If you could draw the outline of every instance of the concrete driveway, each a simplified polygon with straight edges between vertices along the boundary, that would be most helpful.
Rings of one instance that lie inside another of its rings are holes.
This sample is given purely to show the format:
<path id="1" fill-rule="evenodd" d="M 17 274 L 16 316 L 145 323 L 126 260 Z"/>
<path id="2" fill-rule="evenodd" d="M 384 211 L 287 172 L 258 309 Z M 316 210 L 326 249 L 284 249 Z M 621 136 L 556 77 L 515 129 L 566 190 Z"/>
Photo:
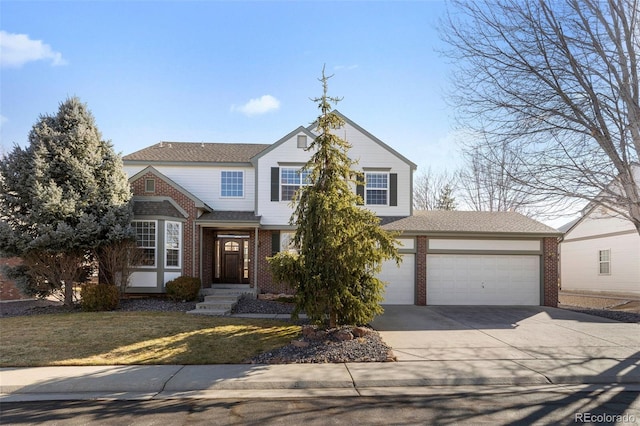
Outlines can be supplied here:
<path id="1" fill-rule="evenodd" d="M 603 318 L 555 308 L 526 306 L 410 306 L 387 305 L 383 315 L 375 319 L 372 326 L 379 331 L 384 341 L 392 347 L 398 361 L 422 361 L 497 360 L 525 360 L 529 362 L 578 359 L 597 359 L 640 360 L 640 324 L 621 323 Z M 640 361 L 632 363 L 640 366 Z"/>

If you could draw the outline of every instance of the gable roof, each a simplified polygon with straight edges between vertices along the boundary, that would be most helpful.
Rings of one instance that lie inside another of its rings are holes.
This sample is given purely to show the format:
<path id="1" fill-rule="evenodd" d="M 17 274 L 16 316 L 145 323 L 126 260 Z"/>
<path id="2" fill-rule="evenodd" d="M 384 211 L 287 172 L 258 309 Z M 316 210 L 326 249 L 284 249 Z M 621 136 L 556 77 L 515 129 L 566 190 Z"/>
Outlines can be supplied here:
<path id="1" fill-rule="evenodd" d="M 146 174 L 151 173 L 160 179 L 164 180 L 166 182 L 174 188 L 189 198 L 194 202 L 196 208 L 202 209 L 206 211 L 212 211 L 214 210 L 203 201 L 199 198 L 160 172 L 152 166 L 148 166 L 129 178 L 129 182 L 133 182 L 140 178 Z M 150 200 L 154 198 L 148 195 L 145 199 Z"/>
<path id="2" fill-rule="evenodd" d="M 272 151 L 284 143 L 289 140 L 294 136 L 300 133 L 304 133 L 306 135 L 312 140 L 316 139 L 316 135 L 315 135 L 307 129 L 301 126 L 290 132 L 271 145 L 268 145 L 266 149 L 263 150 L 258 153 L 251 159 L 253 163 L 261 157 Z"/>
<path id="3" fill-rule="evenodd" d="M 538 236 L 543 235 L 558 236 L 562 233 L 557 230 L 516 212 L 488 212 L 466 211 L 415 211 L 413 215 L 383 225 L 384 229 L 391 231 L 401 231 L 409 233 L 429 233 L 436 234 L 440 233 L 477 234 L 505 234 Z"/>
<path id="4" fill-rule="evenodd" d="M 272 145 L 270 144 L 228 143 L 206 143 L 184 142 L 163 142 L 159 143 L 127 155 L 123 157 L 123 161 L 132 164 L 136 162 L 182 163 L 180 162 L 191 163 L 197 162 L 204 163 L 250 163 L 251 158 Z"/>
<path id="5" fill-rule="evenodd" d="M 405 157 L 385 143 L 373 135 L 353 121 L 343 114 L 337 110 L 332 111 L 337 115 L 343 120 L 350 125 L 359 131 L 388 151 L 395 156 L 399 158 L 410 166 L 412 170 L 417 170 L 417 165 Z M 317 121 L 306 128 L 310 131 L 313 131 L 317 125 Z"/>

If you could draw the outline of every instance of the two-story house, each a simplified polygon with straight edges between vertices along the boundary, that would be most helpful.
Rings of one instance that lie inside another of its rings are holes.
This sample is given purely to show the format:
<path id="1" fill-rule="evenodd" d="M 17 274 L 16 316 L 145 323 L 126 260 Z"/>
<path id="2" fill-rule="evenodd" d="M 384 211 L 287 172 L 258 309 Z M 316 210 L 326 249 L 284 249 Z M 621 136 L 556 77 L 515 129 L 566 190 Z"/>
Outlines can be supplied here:
<path id="1" fill-rule="evenodd" d="M 123 160 L 134 192 L 134 222 L 139 246 L 146 252 L 146 260 L 132 275 L 130 291 L 138 293 L 162 293 L 166 282 L 181 275 L 200 277 L 205 289 L 217 283 L 249 285 L 255 293 L 288 291 L 283 285 L 272 281 L 266 258 L 288 247 L 294 229 L 288 224 L 293 210 L 291 203 L 292 196 L 305 182 L 305 176 L 300 171 L 311 155 L 306 148 L 316 136 L 314 126 L 297 128 L 273 144 L 242 144 L 162 142 L 125 156 Z M 384 302 L 396 304 L 520 304 L 556 306 L 557 301 L 557 231 L 542 224 L 515 213 L 449 212 L 413 212 L 412 201 L 414 163 L 337 111 L 345 123 L 338 133 L 351 144 L 350 157 L 358 162 L 356 166 L 365 176 L 365 183 L 354 188 L 364 199 L 364 208 L 371 209 L 388 229 L 400 231 L 399 243 L 403 261 L 399 268 L 392 261 L 384 265 L 381 278 L 388 283 Z"/>

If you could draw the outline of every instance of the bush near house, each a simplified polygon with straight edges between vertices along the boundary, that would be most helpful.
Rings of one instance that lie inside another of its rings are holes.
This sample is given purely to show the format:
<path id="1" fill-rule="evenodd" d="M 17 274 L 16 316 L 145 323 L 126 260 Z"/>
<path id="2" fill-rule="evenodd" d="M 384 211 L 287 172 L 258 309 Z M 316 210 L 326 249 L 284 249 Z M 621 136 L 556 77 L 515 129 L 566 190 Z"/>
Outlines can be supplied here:
<path id="1" fill-rule="evenodd" d="M 81 292 L 82 300 L 81 305 L 83 310 L 91 312 L 102 311 L 109 311 L 114 310 L 118 307 L 120 298 L 120 291 L 117 286 L 109 284 L 101 284 L 89 283 L 83 285 Z"/>
<path id="2" fill-rule="evenodd" d="M 193 301 L 197 299 L 201 286 L 201 279 L 187 276 L 182 276 L 170 281 L 166 283 L 166 293 L 168 298 L 176 302 L 185 301 Z"/>

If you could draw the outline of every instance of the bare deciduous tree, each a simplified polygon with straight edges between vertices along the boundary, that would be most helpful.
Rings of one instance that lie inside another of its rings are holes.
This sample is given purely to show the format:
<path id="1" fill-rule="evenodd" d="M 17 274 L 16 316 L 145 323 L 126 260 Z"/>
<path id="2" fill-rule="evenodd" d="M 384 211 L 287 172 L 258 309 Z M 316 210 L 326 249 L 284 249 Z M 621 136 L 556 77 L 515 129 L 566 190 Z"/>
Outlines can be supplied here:
<path id="1" fill-rule="evenodd" d="M 413 199 L 414 208 L 418 210 L 435 210 L 440 209 L 440 205 L 445 191 L 449 192 L 447 196 L 453 198 L 453 194 L 457 186 L 456 175 L 447 171 L 437 174 L 430 167 L 419 173 L 416 177 L 414 182 Z"/>
<path id="2" fill-rule="evenodd" d="M 515 211 L 532 216 L 536 215 L 532 207 L 543 201 L 533 196 L 513 176 L 518 175 L 518 169 L 522 167 L 514 153 L 504 146 L 500 147 L 487 146 L 479 144 L 469 148 L 463 152 L 465 163 L 458 175 L 459 183 L 459 192 L 462 199 L 469 208 L 476 211 Z"/>
<path id="3" fill-rule="evenodd" d="M 523 166 L 514 176 L 527 192 L 552 204 L 567 198 L 605 205 L 632 221 L 640 234 L 640 198 L 638 162 L 640 155 L 640 91 L 639 86 L 640 22 L 639 0 L 486 0 L 478 1 L 452 0 L 454 5 L 442 27 L 443 39 L 452 47 L 447 53 L 458 65 L 453 81 L 452 99 L 458 107 L 460 124 L 487 136 L 481 143 L 488 147 L 505 146 Z"/>

